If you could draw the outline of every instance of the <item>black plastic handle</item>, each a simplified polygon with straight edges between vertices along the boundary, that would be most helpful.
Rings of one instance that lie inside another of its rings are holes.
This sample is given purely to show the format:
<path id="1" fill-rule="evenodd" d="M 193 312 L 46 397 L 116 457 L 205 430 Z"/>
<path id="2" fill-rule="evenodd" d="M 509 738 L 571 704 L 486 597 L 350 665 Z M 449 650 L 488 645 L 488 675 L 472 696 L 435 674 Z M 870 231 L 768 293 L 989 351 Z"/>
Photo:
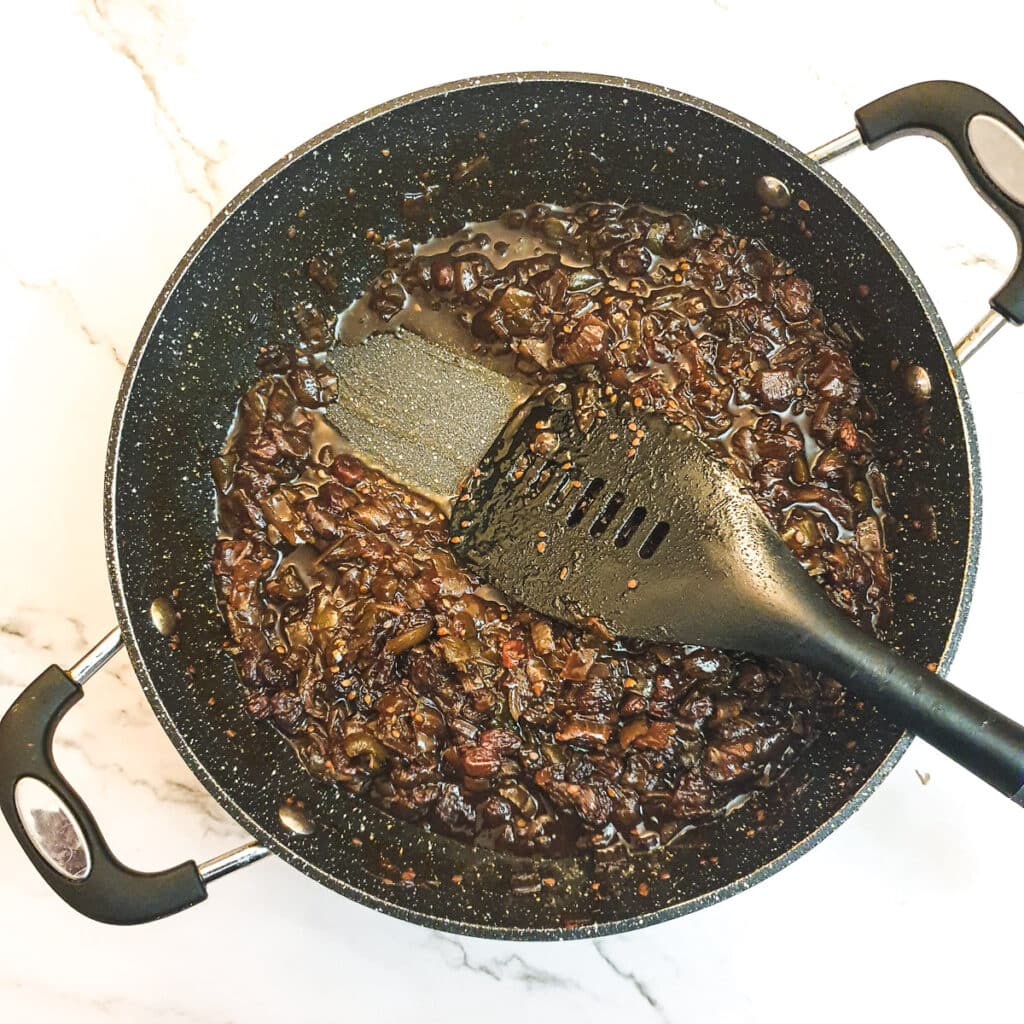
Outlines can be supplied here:
<path id="1" fill-rule="evenodd" d="M 985 116 L 995 119 L 1012 131 L 1024 146 L 1024 125 L 1007 109 L 986 93 L 966 84 L 949 81 L 928 81 L 894 91 L 860 108 L 855 115 L 862 141 L 871 149 L 904 135 L 919 134 L 937 138 L 951 150 L 975 188 L 1010 225 L 1016 238 L 1018 250 L 1015 268 L 1006 284 L 991 298 L 991 307 L 1013 324 L 1024 324 L 1024 204 L 1011 196 L 994 180 L 976 154 L 969 137 L 969 126 L 976 117 Z"/>
<path id="2" fill-rule="evenodd" d="M 886 716 L 903 726 L 1020 805 L 1024 807 L 1024 727 L 939 676 L 917 665 L 857 627 L 833 606 L 819 609 L 820 620 L 813 629 L 804 620 L 798 660 L 830 675 L 873 704 Z"/>
<path id="3" fill-rule="evenodd" d="M 46 670 L 22 693 L 0 721 L 0 809 L 28 857 L 51 888 L 75 910 L 98 921 L 122 925 L 144 923 L 168 916 L 203 901 L 208 893 L 195 863 L 190 861 L 161 872 L 141 873 L 124 866 L 110 851 L 90 811 L 57 768 L 52 757 L 52 737 L 64 713 L 82 698 L 82 688 L 55 665 Z M 71 853 L 71 862 L 63 871 L 42 854 L 28 833 L 17 803 L 18 784 L 24 780 L 35 780 L 35 790 L 41 784 L 64 805 L 63 813 L 71 817 L 83 836 L 86 850 Z"/>

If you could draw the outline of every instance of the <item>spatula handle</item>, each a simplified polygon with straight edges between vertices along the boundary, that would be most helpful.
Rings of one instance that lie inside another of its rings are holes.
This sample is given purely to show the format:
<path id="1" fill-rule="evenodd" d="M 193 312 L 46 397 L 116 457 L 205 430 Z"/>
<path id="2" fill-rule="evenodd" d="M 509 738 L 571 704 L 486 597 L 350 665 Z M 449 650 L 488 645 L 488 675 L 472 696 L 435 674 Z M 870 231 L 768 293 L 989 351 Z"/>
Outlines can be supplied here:
<path id="1" fill-rule="evenodd" d="M 861 630 L 839 613 L 829 623 L 829 627 L 804 636 L 800 660 L 827 673 L 876 706 L 886 717 L 903 726 L 1024 807 L 1024 727 L 939 676 L 917 665 Z"/>

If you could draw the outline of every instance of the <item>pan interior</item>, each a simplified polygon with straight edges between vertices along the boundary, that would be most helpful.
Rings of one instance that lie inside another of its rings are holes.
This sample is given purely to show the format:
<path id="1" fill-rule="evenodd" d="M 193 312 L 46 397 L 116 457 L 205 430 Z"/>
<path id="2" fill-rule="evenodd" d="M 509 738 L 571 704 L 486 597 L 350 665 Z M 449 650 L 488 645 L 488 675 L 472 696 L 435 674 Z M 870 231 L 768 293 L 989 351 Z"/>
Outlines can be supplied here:
<path id="1" fill-rule="evenodd" d="M 427 92 L 333 129 L 255 183 L 202 238 L 172 278 L 141 334 L 115 417 L 109 467 L 107 528 L 112 582 L 136 671 L 165 727 L 201 780 L 242 824 L 314 878 L 396 916 L 466 933 L 515 938 L 567 937 L 627 929 L 705 905 L 752 883 L 805 849 L 837 823 L 902 750 L 902 733 L 866 708 L 855 708 L 776 788 L 653 855 L 592 863 L 583 860 L 527 861 L 477 850 L 402 823 L 349 795 L 315 783 L 300 767 L 283 737 L 248 718 L 214 598 L 209 562 L 216 526 L 209 460 L 219 451 L 240 393 L 259 375 L 254 362 L 260 346 L 295 329 L 289 311 L 297 301 L 328 305 L 304 271 L 308 260 L 329 251 L 338 288 L 330 304 L 341 310 L 383 266 L 379 249 L 367 244 L 367 232 L 424 240 L 532 201 L 636 200 L 761 238 L 814 284 L 825 313 L 863 335 L 854 361 L 879 409 L 880 447 L 900 450 L 908 436 L 920 437 L 910 458 L 887 472 L 897 522 L 911 522 L 924 502 L 935 509 L 937 536 L 906 528 L 896 538 L 894 570 L 897 599 L 896 641 L 920 662 L 943 661 L 972 568 L 972 436 L 943 331 L 909 267 L 856 203 L 786 146 L 726 113 L 663 90 L 577 76 L 517 76 Z M 920 414 L 899 390 L 892 362 L 923 366 L 933 382 L 929 432 L 920 435 Z M 176 647 L 152 627 L 149 605 L 180 587 L 181 624 Z M 787 182 L 795 203 L 765 219 L 754 185 L 766 173 Z M 432 220 L 410 223 L 402 217 L 403 196 L 422 194 L 424 172 L 442 186 L 429 203 Z M 278 810 L 284 801 L 301 804 L 316 830 L 301 836 L 284 829 Z"/>

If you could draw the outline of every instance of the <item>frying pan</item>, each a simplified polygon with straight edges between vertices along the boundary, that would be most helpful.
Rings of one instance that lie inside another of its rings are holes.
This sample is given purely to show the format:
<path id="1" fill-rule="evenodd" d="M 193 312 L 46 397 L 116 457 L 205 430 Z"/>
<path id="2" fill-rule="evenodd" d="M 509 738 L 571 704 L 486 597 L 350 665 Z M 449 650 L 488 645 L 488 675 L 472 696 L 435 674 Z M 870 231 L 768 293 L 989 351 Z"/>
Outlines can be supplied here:
<path id="1" fill-rule="evenodd" d="M 872 148 L 906 132 L 935 135 L 953 151 L 976 188 L 1010 223 L 1020 243 L 1024 227 L 1024 126 L 986 94 L 958 83 L 925 83 L 898 91 L 857 111 L 857 128 L 808 156 L 753 124 L 698 99 L 649 85 L 594 76 L 539 73 L 465 81 L 406 96 L 341 123 L 287 155 L 234 199 L 191 247 L 155 302 L 127 367 L 113 419 L 107 462 L 105 513 L 108 566 L 119 626 L 66 674 L 54 665 L 27 688 L 0 724 L 0 807 L 26 853 L 54 891 L 77 910 L 101 921 L 137 924 L 201 902 L 212 879 L 271 852 L 330 888 L 400 918 L 459 933 L 509 939 L 567 938 L 628 930 L 698 909 L 755 884 L 806 851 L 847 818 L 897 762 L 911 738 L 868 707 L 853 707 L 773 789 L 648 856 L 533 860 L 479 850 L 406 824 L 305 774 L 282 735 L 249 719 L 216 606 L 209 561 L 216 530 L 210 460 L 220 449 L 239 395 L 257 375 L 256 350 L 284 330 L 285 311 L 299 301 L 324 301 L 300 270 L 311 257 L 332 250 L 339 310 L 357 296 L 381 266 L 381 255 L 364 241 L 368 230 L 422 239 L 531 201 L 634 200 L 725 224 L 738 234 L 759 237 L 813 282 L 825 314 L 857 331 L 856 366 L 879 410 L 879 450 L 900 450 L 920 429 L 920 408 L 910 401 L 892 364 L 921 367 L 931 380 L 930 425 L 903 463 L 886 466 L 895 520 L 912 519 L 923 501 L 934 508 L 938 534 L 904 528 L 894 540 L 896 593 L 914 593 L 914 603 L 898 602 L 893 641 L 914 660 L 949 667 L 973 589 L 980 524 L 977 446 L 959 362 L 1006 322 L 1024 322 L 1024 271 L 1019 264 L 978 325 L 955 351 L 919 279 L 881 226 L 820 164 L 861 142 Z M 253 838 L 252 844 L 198 866 L 192 861 L 153 875 L 132 871 L 114 858 L 92 816 L 52 762 L 51 741 L 59 719 L 82 695 L 82 684 L 124 643 L 155 714 L 197 777 Z M 424 170 L 450 182 L 433 197 L 431 222 L 410 225 L 401 215 L 401 196 L 418 191 Z M 448 177 L 462 161 L 479 172 Z M 163 634 L 175 617 L 176 641 Z"/>

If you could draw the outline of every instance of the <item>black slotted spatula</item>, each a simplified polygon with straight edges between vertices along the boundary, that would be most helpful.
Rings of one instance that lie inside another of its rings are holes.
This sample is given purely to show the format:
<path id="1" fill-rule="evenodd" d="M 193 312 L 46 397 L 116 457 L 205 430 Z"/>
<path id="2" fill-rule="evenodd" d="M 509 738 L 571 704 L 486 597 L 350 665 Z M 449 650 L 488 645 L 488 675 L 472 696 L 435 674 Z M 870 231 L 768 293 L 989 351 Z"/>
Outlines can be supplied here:
<path id="1" fill-rule="evenodd" d="M 895 652 L 853 624 L 810 577 L 776 533 L 740 480 L 688 430 L 608 400 L 585 432 L 578 426 L 568 390 L 554 390 L 531 399 L 516 412 L 470 479 L 453 510 L 450 529 L 457 556 L 509 596 L 543 614 L 574 623 L 596 618 L 614 635 L 648 641 L 699 644 L 782 658 L 824 671 L 1019 804 L 1024 804 L 1024 727 Z"/>

